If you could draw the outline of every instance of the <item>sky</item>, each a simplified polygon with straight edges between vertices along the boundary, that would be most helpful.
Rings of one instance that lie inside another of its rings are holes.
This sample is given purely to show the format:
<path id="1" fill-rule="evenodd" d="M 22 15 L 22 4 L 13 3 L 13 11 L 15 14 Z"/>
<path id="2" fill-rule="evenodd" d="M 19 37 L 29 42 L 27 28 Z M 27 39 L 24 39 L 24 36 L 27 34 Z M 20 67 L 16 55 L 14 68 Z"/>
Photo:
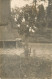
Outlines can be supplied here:
<path id="1" fill-rule="evenodd" d="M 31 4 L 33 0 L 12 0 L 11 3 L 11 8 L 20 7 L 22 7 L 26 5 L 27 4 L 31 5 Z"/>
<path id="2" fill-rule="evenodd" d="M 33 0 L 12 0 L 11 3 L 11 8 L 20 7 L 18 8 L 25 6 L 26 4 L 31 5 L 32 5 Z M 42 1 L 41 3 L 40 0 L 39 1 L 38 3 L 37 1 L 37 5 L 43 4 L 45 8 L 46 6 L 47 8 L 48 3 L 47 0 L 44 2 Z"/>

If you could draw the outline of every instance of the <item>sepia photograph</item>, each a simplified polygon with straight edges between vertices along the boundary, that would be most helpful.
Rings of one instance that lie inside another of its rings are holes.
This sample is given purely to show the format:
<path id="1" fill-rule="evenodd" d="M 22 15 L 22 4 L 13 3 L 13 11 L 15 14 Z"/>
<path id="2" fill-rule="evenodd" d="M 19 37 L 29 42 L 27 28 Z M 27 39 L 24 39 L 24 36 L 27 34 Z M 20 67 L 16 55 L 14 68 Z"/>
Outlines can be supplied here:
<path id="1" fill-rule="evenodd" d="M 52 0 L 0 0 L 0 79 L 52 79 Z"/>

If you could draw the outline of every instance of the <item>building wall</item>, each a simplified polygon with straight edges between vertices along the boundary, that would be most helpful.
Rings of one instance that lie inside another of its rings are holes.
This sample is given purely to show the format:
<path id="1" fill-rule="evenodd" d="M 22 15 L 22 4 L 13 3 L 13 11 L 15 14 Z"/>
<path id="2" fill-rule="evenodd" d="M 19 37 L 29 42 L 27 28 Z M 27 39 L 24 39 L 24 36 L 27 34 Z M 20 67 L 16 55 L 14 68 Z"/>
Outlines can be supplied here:
<path id="1" fill-rule="evenodd" d="M 0 25 L 8 23 L 8 19 L 10 16 L 10 0 L 0 0 Z"/>

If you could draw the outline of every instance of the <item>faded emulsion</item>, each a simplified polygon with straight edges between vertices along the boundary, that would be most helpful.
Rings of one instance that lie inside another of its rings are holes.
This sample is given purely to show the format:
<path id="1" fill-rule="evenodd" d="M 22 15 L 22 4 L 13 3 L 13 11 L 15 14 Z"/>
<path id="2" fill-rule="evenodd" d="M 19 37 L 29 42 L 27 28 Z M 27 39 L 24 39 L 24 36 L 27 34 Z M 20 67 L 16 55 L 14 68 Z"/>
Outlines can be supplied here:
<path id="1" fill-rule="evenodd" d="M 0 79 L 52 79 L 52 0 L 20 0 L 22 1 L 18 0 L 0 0 Z"/>

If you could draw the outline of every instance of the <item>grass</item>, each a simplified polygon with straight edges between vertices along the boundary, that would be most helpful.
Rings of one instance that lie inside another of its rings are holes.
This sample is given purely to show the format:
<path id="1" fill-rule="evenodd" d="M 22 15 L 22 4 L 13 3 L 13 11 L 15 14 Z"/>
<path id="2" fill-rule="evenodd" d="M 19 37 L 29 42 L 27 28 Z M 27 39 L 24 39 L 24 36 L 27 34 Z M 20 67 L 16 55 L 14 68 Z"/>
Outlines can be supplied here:
<path id="1" fill-rule="evenodd" d="M 0 55 L 0 60 L 1 58 L 0 63 L 0 70 L 2 70 L 0 73 L 1 78 L 6 78 L 4 79 L 10 78 L 8 79 L 13 78 L 11 79 L 15 78 L 13 79 L 17 78 L 20 79 L 18 78 L 23 79 L 24 77 L 30 79 L 30 78 L 33 79 L 31 78 L 37 79 L 35 78 L 40 79 L 38 78 L 42 79 L 46 79 L 44 78 L 48 77 L 46 78 L 50 77 L 48 78 L 51 79 L 51 69 L 52 61 L 47 60 L 36 57 L 32 58 L 34 57 L 29 57 L 31 58 L 27 59 L 23 57 L 21 57 L 17 55 L 11 55 L 4 54 Z"/>

